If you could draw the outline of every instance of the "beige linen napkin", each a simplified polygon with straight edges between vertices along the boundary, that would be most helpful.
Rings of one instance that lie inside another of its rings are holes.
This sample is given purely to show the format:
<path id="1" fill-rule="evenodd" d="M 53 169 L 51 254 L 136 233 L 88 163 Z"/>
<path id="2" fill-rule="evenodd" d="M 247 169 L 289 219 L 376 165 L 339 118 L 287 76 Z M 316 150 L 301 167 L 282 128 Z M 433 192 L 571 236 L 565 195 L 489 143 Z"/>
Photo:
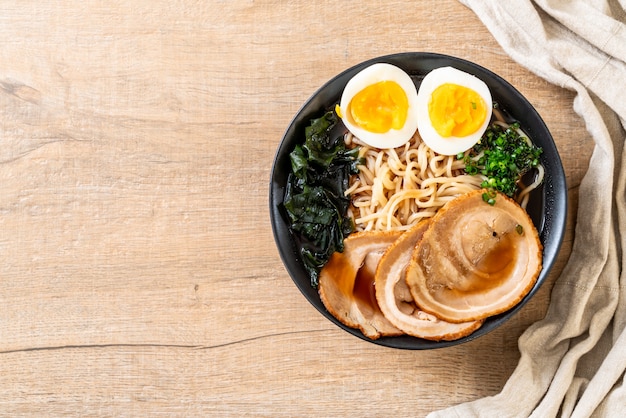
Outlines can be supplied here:
<path id="1" fill-rule="evenodd" d="M 626 0 L 459 0 L 475 12 L 507 53 L 516 61 L 547 81 L 576 92 L 573 104 L 575 110 L 584 120 L 591 139 L 596 143 L 589 168 L 581 184 L 574 244 L 570 258 L 552 291 L 550 305 L 545 318 L 529 327 L 518 340 L 522 358 L 500 394 L 432 413 L 428 417 L 626 417 L 626 385 L 624 373 L 626 366 L 626 172 L 624 148 L 626 117 Z"/>

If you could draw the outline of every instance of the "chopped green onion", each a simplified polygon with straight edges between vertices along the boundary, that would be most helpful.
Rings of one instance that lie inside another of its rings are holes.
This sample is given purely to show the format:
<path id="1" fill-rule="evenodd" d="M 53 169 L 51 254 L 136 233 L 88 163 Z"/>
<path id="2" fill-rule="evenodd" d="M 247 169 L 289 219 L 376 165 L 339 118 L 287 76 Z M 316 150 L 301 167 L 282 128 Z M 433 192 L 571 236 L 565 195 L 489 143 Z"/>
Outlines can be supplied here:
<path id="1" fill-rule="evenodd" d="M 495 205 L 495 197 L 489 196 L 491 195 L 487 192 L 486 192 L 482 194 L 483 201 L 484 201 L 492 206 Z"/>
<path id="2" fill-rule="evenodd" d="M 464 157 L 465 169 L 466 174 L 471 175 L 482 174 L 487 178 L 480 186 L 486 189 L 494 191 L 494 195 L 490 195 L 484 200 L 495 199 L 495 191 L 499 191 L 512 198 L 517 191 L 517 182 L 525 173 L 539 165 L 539 158 L 542 152 L 541 148 L 528 143 L 526 139 L 518 133 L 519 123 L 512 123 L 508 129 L 494 123 L 486 130 L 481 139 Z M 480 158 L 475 158 L 480 154 Z"/>

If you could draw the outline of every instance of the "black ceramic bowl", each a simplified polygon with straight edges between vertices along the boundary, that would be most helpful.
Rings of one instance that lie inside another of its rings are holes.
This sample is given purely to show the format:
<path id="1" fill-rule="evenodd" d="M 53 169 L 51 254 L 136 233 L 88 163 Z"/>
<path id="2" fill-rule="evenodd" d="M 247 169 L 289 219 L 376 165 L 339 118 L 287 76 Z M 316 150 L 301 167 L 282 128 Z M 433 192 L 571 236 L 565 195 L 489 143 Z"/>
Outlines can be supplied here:
<path id="1" fill-rule="evenodd" d="M 496 74 L 472 62 L 445 55 L 429 53 L 402 53 L 371 59 L 346 70 L 329 81 L 314 93 L 295 116 L 286 131 L 277 151 L 272 169 L 269 200 L 271 219 L 275 241 L 284 265 L 296 285 L 307 299 L 321 314 L 346 331 L 367 341 L 384 346 L 403 349 L 432 349 L 460 344 L 487 334 L 508 320 L 530 300 L 545 280 L 557 256 L 563 238 L 567 209 L 567 194 L 566 181 L 559 154 L 548 129 L 536 110 L 513 86 Z M 386 62 L 397 66 L 408 72 L 418 88 L 426 73 L 441 66 L 451 66 L 476 76 L 485 82 L 490 89 L 494 100 L 513 118 L 519 121 L 522 128 L 537 145 L 543 148 L 541 160 L 546 172 L 543 185 L 532 192 L 527 209 L 540 235 L 540 239 L 544 247 L 543 258 L 543 268 L 535 285 L 519 304 L 507 312 L 488 318 L 482 327 L 470 335 L 454 341 L 431 341 L 409 336 L 385 337 L 373 341 L 364 336 L 360 331 L 343 325 L 326 310 L 320 299 L 317 289 L 311 287 L 309 278 L 300 259 L 298 249 L 289 228 L 288 220 L 281 208 L 290 166 L 289 156 L 295 145 L 304 141 L 304 130 L 311 120 L 322 115 L 324 111 L 339 102 L 344 86 L 357 72 L 376 62 Z"/>

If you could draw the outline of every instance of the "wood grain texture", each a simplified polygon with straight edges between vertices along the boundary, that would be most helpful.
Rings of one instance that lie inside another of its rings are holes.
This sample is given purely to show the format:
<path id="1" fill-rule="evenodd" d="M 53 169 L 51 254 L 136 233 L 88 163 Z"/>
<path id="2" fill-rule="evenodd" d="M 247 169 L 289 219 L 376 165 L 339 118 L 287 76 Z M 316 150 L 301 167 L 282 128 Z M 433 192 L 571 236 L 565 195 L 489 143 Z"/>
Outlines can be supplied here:
<path id="1" fill-rule="evenodd" d="M 0 37 L 0 245 L 3 261 L 0 271 L 0 415 L 45 416 L 356 416 L 423 416 L 431 410 L 499 392 L 518 360 L 517 337 L 546 312 L 551 285 L 567 259 L 573 238 L 578 188 L 592 150 L 590 138 L 572 107 L 573 93 L 548 84 L 513 62 L 469 9 L 452 0 L 344 2 L 320 1 L 214 1 L 54 2 L 46 1 L 1 2 Z M 440 52 L 471 60 L 505 77 L 535 105 L 554 135 L 566 171 L 571 201 L 566 239 L 554 272 L 533 300 L 509 322 L 483 338 L 460 347 L 424 352 L 385 349 L 350 336 L 325 320 L 302 297 L 283 268 L 272 238 L 267 199 L 271 163 L 283 132 L 303 102 L 327 80 L 348 67 L 375 56 L 407 51 Z"/>

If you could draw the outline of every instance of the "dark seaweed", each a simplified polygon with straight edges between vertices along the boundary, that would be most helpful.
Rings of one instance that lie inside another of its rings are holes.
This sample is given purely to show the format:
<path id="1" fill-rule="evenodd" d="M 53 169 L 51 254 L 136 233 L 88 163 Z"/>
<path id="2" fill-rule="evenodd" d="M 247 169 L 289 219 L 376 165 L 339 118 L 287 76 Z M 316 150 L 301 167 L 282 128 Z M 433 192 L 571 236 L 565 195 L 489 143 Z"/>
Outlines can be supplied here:
<path id="1" fill-rule="evenodd" d="M 318 287 L 319 272 L 335 251 L 343 252 L 343 239 L 354 230 L 354 224 L 347 214 L 350 198 L 345 195 L 351 175 L 358 173 L 357 165 L 361 163 L 358 157 L 359 148 L 347 149 L 342 136 L 345 130 L 336 129 L 337 124 L 341 124 L 334 112 L 330 111 L 319 118 L 311 120 L 310 125 L 305 128 L 305 139 L 304 144 L 296 146 L 290 155 L 292 171 L 289 175 L 283 205 L 289 217 L 291 230 L 297 240 L 301 257 L 313 287 Z"/>

